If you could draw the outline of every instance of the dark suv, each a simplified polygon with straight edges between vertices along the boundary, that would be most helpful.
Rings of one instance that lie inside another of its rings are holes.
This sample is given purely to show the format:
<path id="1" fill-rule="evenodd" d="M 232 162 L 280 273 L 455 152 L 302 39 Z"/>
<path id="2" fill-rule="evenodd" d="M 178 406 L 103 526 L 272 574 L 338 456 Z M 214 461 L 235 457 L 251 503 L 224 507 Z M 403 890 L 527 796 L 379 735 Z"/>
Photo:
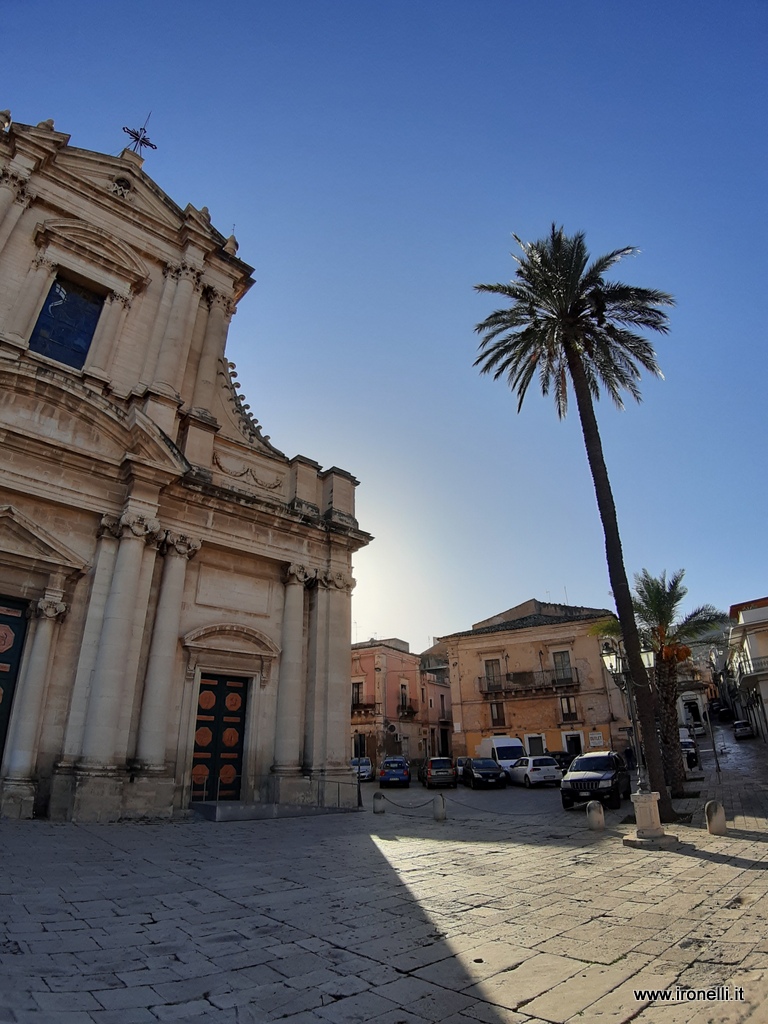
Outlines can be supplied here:
<path id="1" fill-rule="evenodd" d="M 573 807 L 575 803 L 581 803 L 598 799 L 612 809 L 620 809 L 622 798 L 629 798 L 631 791 L 631 781 L 630 774 L 621 756 L 612 751 L 597 751 L 583 754 L 575 758 L 561 781 L 561 798 L 563 808 L 568 809 Z"/>

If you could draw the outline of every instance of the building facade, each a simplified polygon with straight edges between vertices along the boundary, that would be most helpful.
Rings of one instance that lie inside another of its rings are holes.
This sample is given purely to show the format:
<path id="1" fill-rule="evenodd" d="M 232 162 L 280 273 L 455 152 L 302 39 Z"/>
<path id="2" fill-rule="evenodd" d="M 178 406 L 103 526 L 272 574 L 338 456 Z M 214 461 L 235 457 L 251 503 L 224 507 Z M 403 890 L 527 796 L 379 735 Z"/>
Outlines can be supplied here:
<path id="1" fill-rule="evenodd" d="M 179 208 L 145 172 L 141 155 L 126 149 L 118 158 L 73 147 L 51 120 L 35 126 L 16 124 L 0 113 L 0 360 L 3 455 L 0 478 L 0 812 L 9 815 L 97 821 L 160 814 L 213 800 L 353 805 L 348 721 L 351 555 L 370 539 L 355 521 L 355 477 L 336 467 L 325 470 L 305 456 L 288 457 L 272 445 L 245 403 L 224 350 L 230 319 L 253 282 L 250 267 L 237 257 L 237 242 L 214 229 L 207 209 Z"/>
<path id="2" fill-rule="evenodd" d="M 444 665 L 439 655 L 428 657 L 411 653 L 407 642 L 396 638 L 373 640 L 352 645 L 351 682 L 351 723 L 353 752 L 358 756 L 368 756 L 376 766 L 386 755 L 402 755 L 412 760 L 420 760 L 430 756 L 451 756 L 451 716 L 450 687 Z"/>
<path id="3" fill-rule="evenodd" d="M 736 716 L 750 721 L 757 734 L 768 739 L 768 597 L 732 605 L 729 612 L 733 624 L 730 630 L 728 660 L 721 675 L 724 701 L 733 708 Z"/>
<path id="4" fill-rule="evenodd" d="M 454 754 L 474 755 L 481 739 L 495 734 L 519 738 L 529 754 L 560 751 L 577 754 L 587 750 L 611 748 L 623 753 L 629 746 L 630 725 L 624 696 L 602 665 L 599 637 L 591 634 L 595 624 L 612 616 L 608 610 L 558 605 L 531 600 L 474 625 L 471 630 L 442 637 L 440 642 L 447 656 L 452 694 L 454 725 Z"/>

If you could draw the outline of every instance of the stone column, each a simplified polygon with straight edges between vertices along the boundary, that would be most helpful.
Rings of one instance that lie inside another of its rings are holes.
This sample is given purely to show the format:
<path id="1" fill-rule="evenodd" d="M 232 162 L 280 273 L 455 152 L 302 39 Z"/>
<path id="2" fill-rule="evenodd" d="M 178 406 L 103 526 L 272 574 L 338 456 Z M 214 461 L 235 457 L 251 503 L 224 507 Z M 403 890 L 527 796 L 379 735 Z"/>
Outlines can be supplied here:
<path id="1" fill-rule="evenodd" d="M 235 311 L 234 303 L 224 295 L 212 289 L 209 294 L 210 307 L 196 381 L 192 406 L 197 411 L 210 411 L 216 384 L 219 360 L 223 357 L 229 323 Z"/>
<path id="2" fill-rule="evenodd" d="M 350 742 L 349 698 L 351 690 L 351 593 L 356 581 L 341 572 L 326 575 L 328 590 L 328 684 L 326 734 L 326 770 L 341 770 L 346 773 L 349 768 Z"/>
<path id="3" fill-rule="evenodd" d="M 118 339 L 131 302 L 129 295 L 112 291 L 107 297 L 93 337 L 84 367 L 86 373 L 107 379 L 111 357 Z"/>
<path id="4" fill-rule="evenodd" d="M 327 696 L 329 607 L 327 581 L 323 576 L 318 576 L 313 582 L 310 609 L 308 666 L 308 683 L 305 736 L 304 767 L 312 773 L 322 771 L 325 764 L 325 725 L 327 709 Z"/>
<path id="5" fill-rule="evenodd" d="M 198 304 L 201 276 L 201 271 L 195 267 L 185 263 L 178 270 L 178 282 L 165 333 L 161 345 L 154 381 L 154 386 L 165 392 L 178 393 L 185 366 L 185 347 L 189 340 Z"/>
<path id="6" fill-rule="evenodd" d="M 157 308 L 153 315 L 152 330 L 140 379 L 143 384 L 150 384 L 154 378 L 158 360 L 158 356 L 176 289 L 179 267 L 172 264 L 167 264 L 162 267 L 164 280 L 161 294 Z"/>
<path id="7" fill-rule="evenodd" d="M 87 710 L 83 739 L 81 766 L 112 767 L 115 754 L 116 731 L 124 685 L 124 670 L 131 637 L 131 631 L 142 564 L 142 557 L 145 544 L 156 537 L 159 527 L 158 521 L 130 509 L 121 516 L 117 529 L 120 536 L 120 541 L 109 593 L 107 599 L 93 674 L 91 692 Z"/>
<path id="8" fill-rule="evenodd" d="M 282 631 L 282 648 L 279 673 L 275 737 L 275 759 L 272 771 L 277 774 L 299 774 L 301 770 L 299 760 L 302 736 L 302 722 L 301 717 L 302 703 L 304 619 L 304 595 L 308 574 L 305 566 L 293 564 L 286 571 Z"/>
<path id="9" fill-rule="evenodd" d="M 37 603 L 33 612 L 37 619 L 22 685 L 15 701 L 13 723 L 9 738 L 9 753 L 6 760 L 6 776 L 2 790 L 2 813 L 7 816 L 32 818 L 36 788 L 32 777 L 36 767 L 38 738 L 49 677 L 49 665 L 54 644 L 56 626 L 67 612 L 67 606 L 62 600 L 61 578 L 56 575 L 50 579 L 44 595 Z"/>
<path id="10" fill-rule="evenodd" d="M 33 326 L 33 321 L 55 277 L 58 267 L 42 250 L 36 256 L 21 288 L 16 302 L 9 315 L 7 329 L 10 335 L 20 341 L 27 342 Z"/>
<path id="11" fill-rule="evenodd" d="M 6 243 L 23 212 L 32 200 L 32 196 L 27 190 L 27 180 L 22 177 L 6 170 L 0 173 L 0 253 L 4 248 Z"/>
<path id="12" fill-rule="evenodd" d="M 161 547 L 164 558 L 163 572 L 149 655 L 142 701 L 136 753 L 136 759 L 141 767 L 161 772 L 165 765 L 167 719 L 174 677 L 173 672 L 178 644 L 184 583 L 187 563 L 201 547 L 201 542 L 182 535 L 168 532 Z"/>
<path id="13" fill-rule="evenodd" d="M 17 695 L 15 713 L 16 724 L 13 731 L 10 755 L 7 762 L 7 776 L 14 778 L 28 779 L 35 767 L 37 738 L 48 680 L 48 666 L 54 641 L 56 624 L 62 620 L 68 607 L 62 600 L 64 590 L 49 583 L 44 595 L 37 603 L 33 613 L 37 620 L 22 692 Z"/>

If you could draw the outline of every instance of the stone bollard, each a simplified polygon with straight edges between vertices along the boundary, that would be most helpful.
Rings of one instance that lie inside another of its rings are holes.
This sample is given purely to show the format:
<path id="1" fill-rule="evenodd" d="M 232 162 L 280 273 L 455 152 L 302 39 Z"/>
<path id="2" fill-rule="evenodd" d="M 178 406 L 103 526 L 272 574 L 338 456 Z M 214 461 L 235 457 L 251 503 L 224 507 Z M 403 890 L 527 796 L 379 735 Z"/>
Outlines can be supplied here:
<path id="1" fill-rule="evenodd" d="M 705 805 L 705 814 L 707 825 L 707 829 L 710 834 L 723 836 L 727 834 L 727 825 L 724 807 L 717 800 L 710 800 Z"/>
<path id="2" fill-rule="evenodd" d="M 446 818 L 445 802 L 443 794 L 436 794 L 433 800 L 433 812 L 435 821 L 444 821 Z"/>
<path id="3" fill-rule="evenodd" d="M 385 813 L 385 797 L 383 793 L 378 792 L 373 795 L 373 814 L 381 814 Z"/>
<path id="4" fill-rule="evenodd" d="M 605 826 L 605 820 L 604 809 L 600 801 L 591 801 L 587 803 L 586 810 L 588 826 L 590 830 L 603 830 Z"/>

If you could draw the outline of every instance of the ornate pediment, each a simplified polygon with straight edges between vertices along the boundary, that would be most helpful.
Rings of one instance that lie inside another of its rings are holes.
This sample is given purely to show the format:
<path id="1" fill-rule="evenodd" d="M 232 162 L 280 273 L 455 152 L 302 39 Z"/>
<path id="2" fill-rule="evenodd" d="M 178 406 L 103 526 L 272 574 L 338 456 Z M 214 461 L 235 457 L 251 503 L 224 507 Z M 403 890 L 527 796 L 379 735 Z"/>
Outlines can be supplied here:
<path id="1" fill-rule="evenodd" d="M 63 218 L 48 220 L 39 225 L 36 234 L 36 243 L 42 248 L 58 249 L 70 252 L 90 263 L 95 262 L 104 266 L 111 272 L 128 281 L 134 290 L 142 290 L 149 278 L 149 271 L 144 263 L 129 246 L 106 231 L 75 219 Z"/>
<path id="2" fill-rule="evenodd" d="M 5 563 L 48 572 L 61 572 L 68 576 L 74 573 L 81 574 L 88 566 L 82 557 L 58 540 L 11 505 L 1 505 L 0 510 L 0 549 Z"/>

